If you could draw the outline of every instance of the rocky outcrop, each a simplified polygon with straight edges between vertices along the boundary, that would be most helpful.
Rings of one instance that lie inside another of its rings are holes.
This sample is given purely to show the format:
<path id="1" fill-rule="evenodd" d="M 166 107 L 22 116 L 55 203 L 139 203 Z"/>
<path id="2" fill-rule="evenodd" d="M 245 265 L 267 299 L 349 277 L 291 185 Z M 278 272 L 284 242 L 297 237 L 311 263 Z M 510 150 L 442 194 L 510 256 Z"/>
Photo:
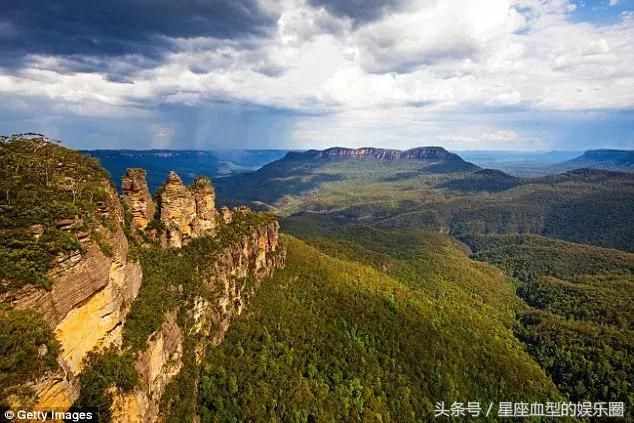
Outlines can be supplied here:
<path id="1" fill-rule="evenodd" d="M 129 211 L 131 215 L 131 224 L 135 229 L 144 230 L 154 217 L 155 211 L 155 206 L 148 189 L 146 178 L 146 170 L 133 168 L 127 169 L 126 173 L 122 178 L 121 186 L 123 194 L 122 201 Z"/>
<path id="2" fill-rule="evenodd" d="M 171 171 L 160 195 L 160 218 L 166 229 L 162 242 L 166 247 L 175 248 L 180 248 L 187 244 L 191 239 L 206 236 L 214 236 L 216 224 L 215 192 L 208 178 L 198 178 L 190 188 L 186 187 L 179 176 Z"/>
<path id="3" fill-rule="evenodd" d="M 166 231 L 163 242 L 167 247 L 180 248 L 191 238 L 192 232 L 192 225 L 196 216 L 196 206 L 195 201 L 190 191 L 184 186 L 180 177 L 174 172 L 170 172 L 160 197 L 160 216 L 161 222 L 166 226 Z"/>
<path id="4" fill-rule="evenodd" d="M 335 147 L 320 151 L 314 151 L 313 157 L 317 159 L 348 158 L 356 158 L 369 157 L 373 158 L 393 160 L 401 158 L 402 151 L 391 149 L 373 148 L 369 147 L 353 149 L 345 148 Z"/>
<path id="5" fill-rule="evenodd" d="M 216 232 L 216 221 L 215 192 L 210 179 L 204 177 L 200 177 L 195 180 L 190 189 L 194 198 L 196 209 L 196 217 L 192 226 L 192 233 L 193 237 L 210 236 L 214 236 Z"/>
<path id="6" fill-rule="evenodd" d="M 208 288 L 216 293 L 215 302 L 210 302 L 199 298 L 195 301 L 194 314 L 196 333 L 202 333 L 212 344 L 216 345 L 222 341 L 232 319 L 241 313 L 259 286 L 261 280 L 272 275 L 275 269 L 284 267 L 286 255 L 284 248 L 279 242 L 279 225 L 277 221 L 256 227 L 251 234 L 243 236 L 240 240 L 222 251 L 214 262 L 205 279 Z M 207 345 L 201 345 L 197 353 L 201 353 Z"/>
<path id="7" fill-rule="evenodd" d="M 222 207 L 220 210 L 220 216 L 224 224 L 228 224 L 232 223 L 232 213 L 230 209 L 226 207 Z"/>
<path id="8" fill-rule="evenodd" d="M 159 409 L 166 387 L 183 367 L 184 345 L 186 336 L 193 344 L 193 355 L 195 364 L 200 364 L 206 348 L 221 342 L 233 318 L 243 311 L 259 286 L 261 280 L 272 274 L 275 269 L 283 266 L 285 261 L 285 250 L 279 242 L 279 224 L 275 221 L 254 226 L 249 233 L 235 239 L 214 256 L 204 274 L 205 292 L 214 292 L 212 296 L 197 295 L 189 299 L 178 308 L 167 314 L 161 327 L 149 337 L 144 350 L 138 354 L 136 364 L 141 380 L 137 388 L 130 392 L 112 392 L 113 404 L 110 411 L 115 422 L 151 422 L 162 421 Z M 231 213 L 233 222 L 241 222 L 244 215 L 253 213 L 246 209 L 236 209 Z M 178 313 L 183 311 L 187 317 L 179 326 L 176 317 Z M 169 397 L 166 402 L 169 408 Z"/>
<path id="9" fill-rule="evenodd" d="M 28 221 L 20 230 L 25 242 L 40 242 L 53 233 L 64 245 L 51 244 L 50 269 L 37 285 L 27 280 L 17 285 L 6 279 L 1 280 L 0 303 L 10 309 L 34 309 L 50 327 L 60 345 L 58 354 L 57 343 L 38 345 L 38 357 L 46 355 L 53 344 L 59 367 L 45 374 L 44 366 L 37 373 L 37 380 L 18 379 L 8 392 L 8 403 L 15 408 L 34 409 L 69 409 L 80 397 L 79 375 L 85 370 L 81 389 L 87 388 L 87 398 L 81 395 L 81 404 L 104 406 L 103 398 L 112 398 L 111 414 L 114 421 L 149 422 L 160 420 L 159 406 L 169 385 L 184 368 L 195 369 L 207 346 L 220 342 L 234 317 L 242 312 L 262 279 L 284 264 L 285 253 L 278 240 L 279 225 L 271 216 L 254 213 L 245 208 L 216 212 L 214 187 L 209 179 L 199 178 L 189 187 L 185 187 L 177 174 L 171 172 L 160 196 L 160 222 L 153 222 L 155 207 L 148 190 L 143 169 L 130 169 L 122 179 L 123 197 L 119 198 L 105 171 L 94 161 L 62 147 L 53 147 L 60 158 L 50 162 L 56 176 L 51 179 L 46 167 L 40 183 L 58 193 L 67 211 L 57 220 L 53 215 L 42 221 Z M 134 301 L 142 307 L 141 299 L 156 298 L 159 305 L 163 323 L 150 326 L 154 330 L 143 346 L 144 334 L 134 343 L 123 337 L 123 328 Z M 187 272 L 179 284 L 170 284 L 170 269 L 160 274 L 161 284 L 148 283 L 142 291 L 142 269 L 137 257 L 146 258 L 155 254 L 175 254 L 177 271 Z M 135 388 L 121 384 L 127 391 L 118 391 L 118 380 L 101 367 L 104 362 L 124 365 L 125 378 L 135 376 L 129 367 L 130 357 L 134 357 L 139 383 Z M 159 238 L 165 247 L 184 247 L 190 240 L 199 237 L 217 237 L 213 240 L 202 240 L 199 248 L 172 252 L 160 251 Z M 33 150 L 51 147 L 43 140 L 27 146 Z M 162 302 L 162 294 L 177 293 L 168 304 Z M 124 230 L 128 215 L 133 230 L 129 233 Z M 116 362 L 118 354 L 125 354 L 125 362 Z M 96 385 L 86 380 L 92 377 L 99 381 Z M 135 254 L 131 254 L 129 243 L 133 243 Z"/>
<path id="10" fill-rule="evenodd" d="M 142 275 L 139 263 L 128 259 L 128 242 L 123 232 L 123 211 L 113 187 L 104 181 L 104 187 L 108 200 L 102 207 L 102 214 L 115 223 L 114 229 L 99 227 L 95 229 L 101 240 L 111 245 L 111 252 L 107 254 L 87 236 L 78 236 L 83 243 L 84 253 L 79 251 L 58 257 L 56 265 L 49 271 L 48 276 L 52 282 L 51 290 L 30 286 L 4 294 L 0 300 L 10 304 L 17 309 L 33 309 L 38 311 L 54 330 L 55 335 L 61 346 L 58 358 L 59 370 L 29 384 L 36 394 L 33 398 L 13 398 L 12 403 L 18 406 L 69 408 L 78 397 L 80 388 L 77 377 L 83 368 L 84 359 L 90 351 L 120 344 L 122 339 L 121 329 L 128 311 L 140 288 Z M 71 221 L 57 226 L 69 230 L 75 226 Z"/>

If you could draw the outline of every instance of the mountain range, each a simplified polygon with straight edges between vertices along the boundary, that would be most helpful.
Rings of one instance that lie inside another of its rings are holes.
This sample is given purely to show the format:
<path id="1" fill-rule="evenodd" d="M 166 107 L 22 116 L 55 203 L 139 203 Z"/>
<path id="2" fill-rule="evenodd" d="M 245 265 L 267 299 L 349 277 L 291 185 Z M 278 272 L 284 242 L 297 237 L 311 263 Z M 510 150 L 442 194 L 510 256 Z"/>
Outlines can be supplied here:
<path id="1" fill-rule="evenodd" d="M 558 173 L 577 168 L 590 168 L 633 172 L 632 150 L 591 150 L 577 157 L 575 152 L 507 152 L 469 151 L 457 154 L 449 152 L 441 147 L 421 147 L 403 151 L 391 149 L 373 148 L 350 149 L 337 147 L 324 150 L 291 151 L 283 150 L 102 150 L 85 151 L 90 155 L 99 159 L 116 181 L 120 180 L 128 167 L 138 167 L 146 169 L 149 187 L 153 192 L 162 184 L 164 175 L 171 170 L 177 171 L 186 183 L 191 183 L 196 175 L 202 174 L 212 177 L 222 177 L 255 171 L 264 166 L 284 157 L 287 161 L 312 159 L 373 158 L 408 160 L 442 160 L 446 170 L 453 166 L 454 170 L 476 169 L 476 166 L 499 170 L 514 176 L 538 176 Z M 464 161 L 463 156 L 471 161 Z"/>
<path id="2" fill-rule="evenodd" d="M 622 194 L 634 192 L 634 179 L 630 173 L 588 169 L 571 170 L 562 174 L 521 179 L 498 170 L 483 169 L 439 148 L 416 149 L 412 155 L 392 150 L 370 149 L 331 149 L 321 152 L 289 153 L 284 158 L 269 164 L 254 172 L 230 176 L 216 180 L 219 197 L 229 203 L 246 202 L 257 208 L 273 211 L 281 215 L 316 214 L 341 222 L 362 222 L 386 228 L 421 227 L 458 234 L 465 232 L 529 232 L 543 235 L 550 234 L 566 239 L 593 243 L 604 246 L 619 246 L 628 250 L 634 249 L 634 226 L 622 227 L 622 221 L 632 217 L 634 196 Z"/>
<path id="3" fill-rule="evenodd" d="M 587 168 L 611 170 L 618 170 L 628 172 L 634 172 L 634 150 L 629 150 L 602 149 L 598 150 L 589 150 L 585 152 L 580 156 L 553 166 L 553 170 L 558 171 L 562 171 L 579 168 Z"/>
<path id="4" fill-rule="evenodd" d="M 157 172 L 172 163 L 185 173 L 209 172 L 212 155 L 196 152 L 104 153 L 113 170 L 127 168 L 120 182 L 94 158 L 39 137 L 13 137 L 0 139 L 0 406 L 24 407 L 28 404 L 74 410 L 90 406 L 104 422 L 154 421 L 161 416 L 167 422 L 202 421 L 431 421 L 439 403 L 475 401 L 497 413 L 502 401 L 533 403 L 594 401 L 623 403 L 625 420 L 632 418 L 634 355 L 634 174 L 626 172 L 585 168 L 528 178 L 481 167 L 439 147 L 423 147 L 405 151 L 375 148 L 292 151 L 254 171 L 213 178 L 197 174 L 190 184 L 175 171 L 159 175 L 162 181 L 153 196 L 142 161 Z M 253 160 L 269 160 L 265 152 Z M 268 211 L 255 213 L 244 205 Z"/>
<path id="5" fill-rule="evenodd" d="M 115 181 L 120 181 L 127 168 L 142 168 L 146 170 L 148 183 L 151 191 L 154 191 L 163 184 L 165 176 L 171 170 L 178 172 L 186 183 L 191 183 L 196 175 L 205 175 L 213 177 L 255 170 L 267 163 L 283 156 L 288 151 L 284 150 L 220 150 L 214 151 L 192 150 L 93 150 L 84 152 L 99 159 L 102 164 L 111 174 Z"/>

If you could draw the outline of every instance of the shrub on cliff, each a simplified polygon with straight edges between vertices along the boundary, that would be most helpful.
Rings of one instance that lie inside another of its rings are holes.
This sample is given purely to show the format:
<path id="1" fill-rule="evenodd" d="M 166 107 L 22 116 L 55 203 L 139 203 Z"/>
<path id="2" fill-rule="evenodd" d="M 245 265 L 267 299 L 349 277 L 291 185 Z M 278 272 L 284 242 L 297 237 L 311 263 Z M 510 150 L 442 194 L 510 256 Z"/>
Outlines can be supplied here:
<path id="1" fill-rule="evenodd" d="M 112 401 L 108 392 L 109 388 L 115 388 L 126 392 L 131 390 L 137 385 L 139 376 L 135 367 L 134 356 L 130 353 L 119 354 L 114 348 L 99 353 L 91 352 L 86 359 L 85 369 L 80 376 L 80 397 L 74 407 L 97 407 L 99 414 L 99 421 L 105 422 L 110 421 L 110 408 Z"/>
<path id="2" fill-rule="evenodd" d="M 47 371 L 57 368 L 57 363 L 56 359 L 59 351 L 59 344 L 55 339 L 51 330 L 48 326 L 33 310 L 10 310 L 8 311 L 0 311 L 0 405 L 10 392 L 10 387 L 35 379 Z"/>
<path id="3" fill-rule="evenodd" d="M 105 189 L 109 176 L 96 160 L 86 155 L 60 146 L 44 138 L 15 136 L 0 139 L 0 292 L 30 283 L 47 286 L 46 271 L 53 266 L 56 256 L 81 250 L 76 235 L 80 231 L 89 232 L 97 225 L 102 223 L 98 216 L 99 204 L 108 203 L 108 196 Z M 57 230 L 64 225 L 66 230 Z"/>

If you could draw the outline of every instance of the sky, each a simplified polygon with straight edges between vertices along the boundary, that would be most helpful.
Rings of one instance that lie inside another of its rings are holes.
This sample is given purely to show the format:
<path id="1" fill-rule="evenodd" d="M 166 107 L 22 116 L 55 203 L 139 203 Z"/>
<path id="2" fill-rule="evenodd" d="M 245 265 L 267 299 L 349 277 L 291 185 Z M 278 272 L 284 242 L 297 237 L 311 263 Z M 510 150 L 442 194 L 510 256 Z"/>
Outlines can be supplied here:
<path id="1" fill-rule="evenodd" d="M 634 0 L 111 0 L 107 2 L 92 0 L 0 0 L 0 135 L 37 131 L 76 148 L 133 148 L 210 149 L 263 148 L 294 149 L 373 146 L 405 149 L 425 145 L 440 145 L 453 150 L 581 150 L 593 148 L 634 148 Z"/>

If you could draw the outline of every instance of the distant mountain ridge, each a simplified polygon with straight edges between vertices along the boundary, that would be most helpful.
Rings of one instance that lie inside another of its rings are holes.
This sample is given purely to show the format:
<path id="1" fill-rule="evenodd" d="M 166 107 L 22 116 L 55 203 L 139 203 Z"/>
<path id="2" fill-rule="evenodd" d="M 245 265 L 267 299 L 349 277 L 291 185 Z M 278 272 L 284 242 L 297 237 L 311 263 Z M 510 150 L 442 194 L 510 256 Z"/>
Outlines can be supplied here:
<path id="1" fill-rule="evenodd" d="M 231 164 L 219 160 L 212 152 L 191 150 L 158 150 L 93 150 L 84 152 L 100 160 L 104 168 L 108 170 L 115 182 L 119 182 L 128 168 L 142 168 L 147 170 L 147 180 L 151 191 L 153 192 L 164 183 L 165 176 L 170 170 L 174 170 L 182 177 L 186 184 L 190 184 L 196 175 L 203 175 L 214 177 L 231 172 L 229 168 Z"/>
<path id="2" fill-rule="evenodd" d="M 150 189 L 153 192 L 164 183 L 165 175 L 172 170 L 176 171 L 183 179 L 186 184 L 190 184 L 196 175 L 203 175 L 215 178 L 231 174 L 256 170 L 265 164 L 282 157 L 287 152 L 283 150 L 172 150 L 162 149 L 142 150 L 123 149 L 119 150 L 93 150 L 84 152 L 100 160 L 102 164 L 111 174 L 114 180 L 118 182 L 125 173 L 128 168 L 142 168 L 147 170 L 147 178 Z"/>
<path id="3" fill-rule="evenodd" d="M 461 157 L 448 151 L 442 147 L 436 146 L 429 146 L 425 147 L 418 147 L 404 151 L 395 149 L 389 149 L 370 147 L 363 147 L 354 149 L 341 147 L 334 147 L 323 150 L 308 150 L 304 152 L 291 152 L 287 153 L 286 158 L 292 159 L 307 158 L 322 159 L 345 158 L 371 158 L 391 160 L 409 159 L 428 160 L 451 160 L 464 161 Z"/>
<path id="4" fill-rule="evenodd" d="M 554 167 L 559 170 L 565 170 L 581 168 L 589 168 L 611 170 L 617 170 L 629 172 L 634 172 L 634 150 L 601 149 L 595 150 L 588 150 L 578 157 L 558 164 Z"/>

